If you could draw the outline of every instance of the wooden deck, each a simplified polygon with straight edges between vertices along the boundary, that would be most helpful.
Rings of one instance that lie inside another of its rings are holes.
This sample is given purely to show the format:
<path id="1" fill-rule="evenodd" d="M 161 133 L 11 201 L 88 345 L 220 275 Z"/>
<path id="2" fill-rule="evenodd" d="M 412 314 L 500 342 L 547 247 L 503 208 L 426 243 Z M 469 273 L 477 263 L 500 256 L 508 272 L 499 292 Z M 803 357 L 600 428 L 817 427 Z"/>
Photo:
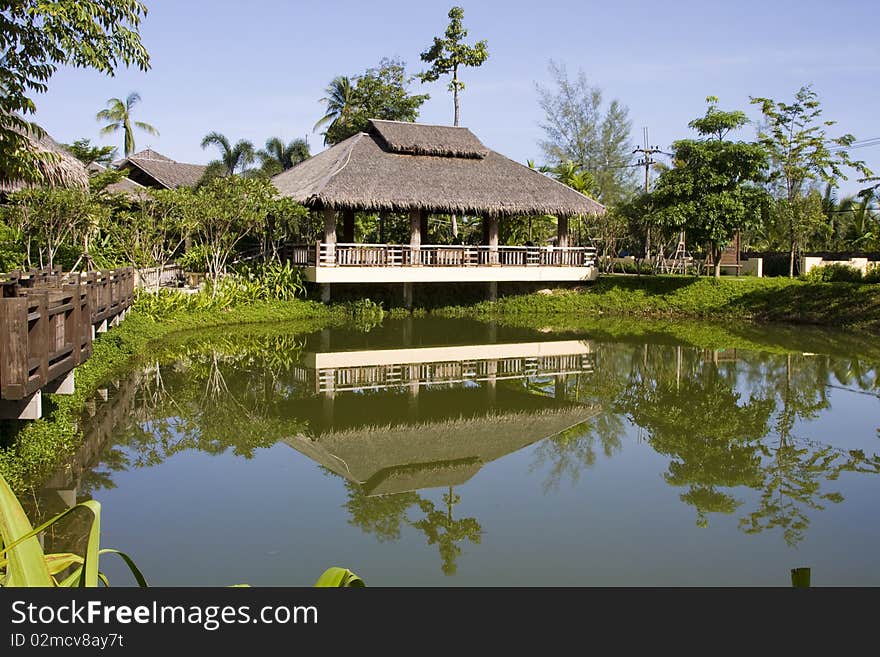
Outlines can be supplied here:
<path id="1" fill-rule="evenodd" d="M 73 390 L 73 369 L 91 355 L 94 335 L 119 322 L 133 302 L 134 288 L 134 273 L 130 268 L 84 274 L 64 274 L 60 269 L 6 274 L 0 279 L 0 419 L 35 419 L 41 416 L 41 391 L 71 394 Z"/>

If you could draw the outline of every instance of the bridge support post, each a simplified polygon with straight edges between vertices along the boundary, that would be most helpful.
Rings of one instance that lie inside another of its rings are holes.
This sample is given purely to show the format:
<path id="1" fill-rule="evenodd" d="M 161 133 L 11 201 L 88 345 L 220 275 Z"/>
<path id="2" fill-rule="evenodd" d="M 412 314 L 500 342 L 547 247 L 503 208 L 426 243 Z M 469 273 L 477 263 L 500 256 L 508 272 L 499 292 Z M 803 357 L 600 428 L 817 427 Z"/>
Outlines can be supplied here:
<path id="1" fill-rule="evenodd" d="M 404 307 L 408 310 L 412 310 L 413 306 L 413 283 L 403 283 L 403 299 Z"/>
<path id="2" fill-rule="evenodd" d="M 329 303 L 331 299 L 331 285 L 326 283 L 320 284 L 321 300 L 324 303 Z"/>
<path id="3" fill-rule="evenodd" d="M 488 300 L 493 302 L 497 301 L 498 295 L 498 285 L 497 281 L 492 281 L 487 284 L 487 296 Z"/>

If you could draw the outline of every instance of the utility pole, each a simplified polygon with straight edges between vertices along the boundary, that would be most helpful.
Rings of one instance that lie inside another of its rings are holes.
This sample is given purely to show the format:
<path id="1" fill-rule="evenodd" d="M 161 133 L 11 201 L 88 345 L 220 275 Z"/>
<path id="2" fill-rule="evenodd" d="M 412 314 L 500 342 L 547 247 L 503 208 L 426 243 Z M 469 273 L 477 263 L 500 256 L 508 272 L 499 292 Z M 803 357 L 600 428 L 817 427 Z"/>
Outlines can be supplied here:
<path id="1" fill-rule="evenodd" d="M 644 145 L 633 150 L 633 154 L 639 153 L 641 156 L 637 162 L 637 166 L 644 166 L 645 172 L 645 194 L 648 194 L 650 190 L 650 167 L 657 162 L 651 156 L 662 152 L 658 146 L 649 146 L 648 139 L 648 127 L 643 128 Z M 645 259 L 650 261 L 651 243 L 650 226 L 646 230 Z"/>

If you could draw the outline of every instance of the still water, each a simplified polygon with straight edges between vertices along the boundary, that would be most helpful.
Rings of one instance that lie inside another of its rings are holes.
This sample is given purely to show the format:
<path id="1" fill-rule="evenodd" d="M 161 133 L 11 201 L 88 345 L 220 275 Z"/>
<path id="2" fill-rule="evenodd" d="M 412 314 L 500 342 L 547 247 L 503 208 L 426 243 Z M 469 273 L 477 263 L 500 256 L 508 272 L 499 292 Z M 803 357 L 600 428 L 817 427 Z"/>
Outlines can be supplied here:
<path id="1" fill-rule="evenodd" d="M 374 585 L 788 585 L 790 568 L 810 566 L 814 585 L 880 585 L 880 383 L 876 360 L 828 335 L 799 332 L 774 340 L 770 329 L 755 329 L 747 348 L 698 349 L 679 337 L 700 326 L 646 332 L 643 325 L 583 328 L 513 328 L 462 320 L 430 318 L 386 321 L 383 325 L 328 329 L 308 335 L 282 325 L 195 336 L 163 349 L 102 391 L 86 414 L 87 443 L 37 497 L 42 513 L 56 512 L 75 499 L 95 498 L 103 504 L 102 543 L 128 551 L 153 585 L 309 585 L 329 565 L 348 566 Z M 115 585 L 132 583 L 124 568 L 108 559 L 101 564 Z M 59 547 L 78 533 L 76 521 L 46 540 Z"/>

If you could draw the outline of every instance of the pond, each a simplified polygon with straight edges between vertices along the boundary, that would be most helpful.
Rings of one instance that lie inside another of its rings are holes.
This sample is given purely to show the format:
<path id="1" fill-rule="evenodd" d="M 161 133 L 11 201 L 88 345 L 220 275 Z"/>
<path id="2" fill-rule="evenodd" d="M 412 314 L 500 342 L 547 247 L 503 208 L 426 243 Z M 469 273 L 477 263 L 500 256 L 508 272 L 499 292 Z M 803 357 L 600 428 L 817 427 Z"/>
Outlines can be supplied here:
<path id="1" fill-rule="evenodd" d="M 819 331 L 716 327 L 628 321 L 509 326 L 454 319 L 413 318 L 368 326 L 342 326 L 302 335 L 283 325 L 249 327 L 184 337 L 159 349 L 125 376 L 107 383 L 84 417 L 87 443 L 36 497 L 42 513 L 56 512 L 77 500 L 95 498 L 103 504 L 102 543 L 130 552 L 152 585 L 310 585 L 330 564 L 350 567 L 372 585 L 788 585 L 790 568 L 810 566 L 814 585 L 880 585 L 880 429 L 880 359 L 872 342 Z M 80 527 L 76 518 L 45 539 L 50 550 L 77 543 Z M 102 564 L 115 585 L 132 583 L 123 567 L 108 559 Z"/>

